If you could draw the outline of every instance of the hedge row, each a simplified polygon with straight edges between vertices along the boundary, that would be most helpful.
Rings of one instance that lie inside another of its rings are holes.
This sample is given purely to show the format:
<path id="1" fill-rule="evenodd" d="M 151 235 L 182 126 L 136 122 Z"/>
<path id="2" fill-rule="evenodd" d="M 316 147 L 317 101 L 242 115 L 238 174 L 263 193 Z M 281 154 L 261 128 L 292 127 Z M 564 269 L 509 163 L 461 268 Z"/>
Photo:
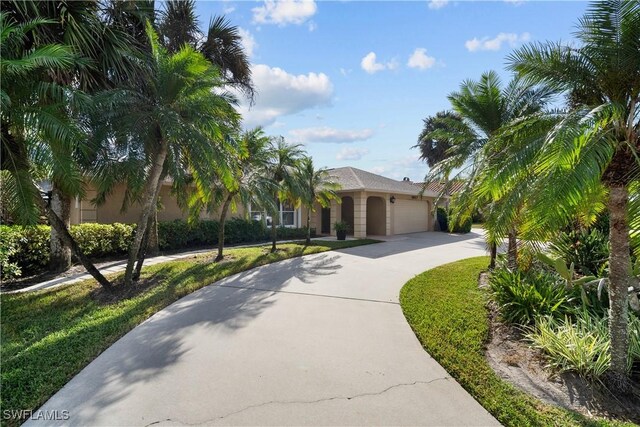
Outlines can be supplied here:
<path id="1" fill-rule="evenodd" d="M 34 227 L 0 226 L 0 274 L 3 279 L 8 279 L 22 275 L 38 274 L 47 268 L 50 249 L 50 226 L 39 225 Z M 122 255 L 126 254 L 135 229 L 135 225 L 118 223 L 110 224 L 87 223 L 70 226 L 70 232 L 84 253 L 91 258 L 102 258 Z M 174 250 L 193 247 L 218 245 L 219 222 L 212 220 L 205 220 L 190 224 L 182 220 L 158 223 L 159 246 L 161 250 Z M 234 218 L 226 221 L 225 232 L 225 244 L 239 244 L 266 241 L 271 237 L 269 231 L 261 222 Z M 278 239 L 296 239 L 306 237 L 306 228 L 290 228 L 278 227 Z"/>
<path id="2" fill-rule="evenodd" d="M 443 207 L 438 207 L 436 217 L 440 227 L 440 230 L 445 232 L 460 233 L 470 233 L 472 226 L 472 219 L 468 218 L 465 222 L 461 224 L 457 223 L 453 225 L 452 229 L 450 229 L 451 225 L 449 221 L 449 214 Z"/>

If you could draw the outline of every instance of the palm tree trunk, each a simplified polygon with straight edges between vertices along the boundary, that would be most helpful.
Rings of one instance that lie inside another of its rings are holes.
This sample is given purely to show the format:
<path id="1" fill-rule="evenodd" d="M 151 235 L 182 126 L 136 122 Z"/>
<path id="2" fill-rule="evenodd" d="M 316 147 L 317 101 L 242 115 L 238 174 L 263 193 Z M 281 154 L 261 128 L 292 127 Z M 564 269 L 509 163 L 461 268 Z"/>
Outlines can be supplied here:
<path id="1" fill-rule="evenodd" d="M 234 193 L 229 193 L 222 207 L 219 221 L 218 240 L 218 252 L 214 262 L 219 262 L 224 258 L 223 254 L 225 234 L 225 224 L 227 213 L 234 195 Z"/>
<path id="2" fill-rule="evenodd" d="M 629 234 L 629 228 L 627 216 L 628 200 L 628 189 L 623 185 L 610 185 L 609 192 L 610 234 L 609 283 L 609 328 L 611 340 L 610 350 L 611 358 L 610 373 L 615 384 L 624 390 L 628 386 L 627 367 L 627 359 L 629 343 L 628 328 L 628 288 L 630 281 L 631 264 Z"/>
<path id="3" fill-rule="evenodd" d="M 272 214 L 271 235 L 272 242 L 271 253 L 275 253 L 277 251 L 276 242 L 277 238 L 276 219 L 275 217 L 278 216 L 279 218 L 279 209 L 276 214 Z M 275 206 L 279 206 L 279 201 L 277 197 L 275 197 Z"/>
<path id="4" fill-rule="evenodd" d="M 496 264 L 497 252 L 497 245 L 494 241 L 489 244 L 490 250 L 490 263 L 488 267 L 490 269 L 494 269 Z"/>
<path id="5" fill-rule="evenodd" d="M 307 207 L 307 232 L 306 245 L 310 245 L 311 241 L 311 237 L 310 220 L 311 214 L 310 216 L 311 211 L 311 207 Z"/>
<path id="6" fill-rule="evenodd" d="M 155 240 L 156 247 L 158 242 L 157 233 L 157 203 L 163 180 L 166 174 L 162 173 L 158 182 L 155 192 L 153 204 L 153 212 L 148 221 L 147 227 L 138 254 L 136 264 L 133 275 L 133 280 L 138 280 L 140 276 L 142 267 L 145 259 L 147 255 L 152 255 L 151 245 L 153 240 Z M 158 251 L 153 251 L 153 255 L 157 255 Z"/>
<path id="7" fill-rule="evenodd" d="M 142 267 L 148 248 L 153 218 L 151 217 L 143 238 L 137 258 L 136 263 L 132 277 L 134 281 L 138 280 L 140 276 Z"/>
<path id="8" fill-rule="evenodd" d="M 134 238 L 129 250 L 127 266 L 125 271 L 124 286 L 130 286 L 132 281 L 134 265 L 137 259 L 138 255 L 147 227 L 150 218 L 156 208 L 155 204 L 156 200 L 156 191 L 159 185 L 165 160 L 168 152 L 168 143 L 164 138 L 160 142 L 160 147 L 156 155 L 148 177 L 145 186 L 144 196 L 142 206 L 142 213 L 138 222 Z"/>
<path id="9" fill-rule="evenodd" d="M 272 242 L 271 253 L 273 253 L 277 251 L 276 243 L 277 237 L 277 231 L 275 221 L 272 217 L 271 234 L 271 238 Z"/>
<path id="10" fill-rule="evenodd" d="M 55 228 L 58 235 L 62 240 L 64 244 L 71 248 L 71 250 L 85 268 L 88 273 L 104 288 L 108 290 L 112 289 L 111 283 L 107 280 L 84 254 L 69 232 L 64 223 L 56 214 L 41 196 L 37 196 L 36 202 L 45 214 L 52 228 Z"/>
<path id="11" fill-rule="evenodd" d="M 147 256 L 157 256 L 159 253 L 159 248 L 158 225 L 158 212 L 157 207 L 153 213 L 151 221 L 149 227 L 149 233 L 147 246 Z"/>
<path id="12" fill-rule="evenodd" d="M 53 272 L 63 272 L 68 270 L 71 266 L 71 247 L 66 243 L 58 231 L 53 227 L 51 227 L 50 236 L 50 245 L 49 270 Z M 53 183 L 51 198 L 51 209 L 65 225 L 67 230 L 70 225 L 70 214 L 71 198 L 64 194 L 56 183 Z"/>
<path id="13" fill-rule="evenodd" d="M 518 264 L 517 263 L 518 259 L 517 238 L 517 234 L 514 228 L 508 234 L 508 264 L 509 268 L 513 270 L 517 269 Z"/>

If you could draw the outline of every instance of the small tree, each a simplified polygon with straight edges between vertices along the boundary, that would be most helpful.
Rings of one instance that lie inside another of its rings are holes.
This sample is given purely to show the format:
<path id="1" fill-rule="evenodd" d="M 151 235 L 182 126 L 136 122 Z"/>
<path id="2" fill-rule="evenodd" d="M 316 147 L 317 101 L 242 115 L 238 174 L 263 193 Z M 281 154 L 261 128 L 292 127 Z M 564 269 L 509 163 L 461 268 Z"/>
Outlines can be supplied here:
<path id="1" fill-rule="evenodd" d="M 329 207 L 331 200 L 340 200 L 339 196 L 335 192 L 340 189 L 340 185 L 334 181 L 327 169 L 315 169 L 312 159 L 308 157 L 302 160 L 299 171 L 299 176 L 300 190 L 299 199 L 301 203 L 307 210 L 307 216 L 306 220 L 307 226 L 307 231 L 306 244 L 309 245 L 311 240 L 311 225 L 310 227 L 311 212 L 315 211 L 314 206 L 316 202 L 322 207 Z"/>
<path id="2" fill-rule="evenodd" d="M 304 156 L 304 152 L 300 144 L 291 145 L 286 143 L 283 137 L 272 138 L 270 151 L 271 157 L 266 168 L 267 176 L 271 180 L 273 187 L 271 198 L 273 202 L 271 207 L 266 207 L 272 217 L 271 232 L 272 247 L 270 252 L 275 252 L 277 249 L 276 245 L 277 237 L 277 223 L 276 218 L 280 216 L 278 207 L 282 201 L 294 201 L 299 198 L 301 185 L 297 171 Z"/>

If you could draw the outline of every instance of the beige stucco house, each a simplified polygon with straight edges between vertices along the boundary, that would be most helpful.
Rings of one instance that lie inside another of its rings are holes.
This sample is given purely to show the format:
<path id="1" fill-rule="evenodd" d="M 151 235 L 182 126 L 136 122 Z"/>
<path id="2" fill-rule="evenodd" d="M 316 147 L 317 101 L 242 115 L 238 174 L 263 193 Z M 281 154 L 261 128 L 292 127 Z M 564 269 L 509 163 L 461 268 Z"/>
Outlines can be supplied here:
<path id="1" fill-rule="evenodd" d="M 358 238 L 369 236 L 386 236 L 416 232 L 433 231 L 434 227 L 433 207 L 438 194 L 428 189 L 421 194 L 422 188 L 407 181 L 398 181 L 352 167 L 342 167 L 328 171 L 343 188 L 338 192 L 342 202 L 333 201 L 330 208 L 318 208 L 312 216 L 312 225 L 319 234 L 335 234 L 332 225 L 337 221 L 343 221 L 349 224 L 353 235 Z"/>
<path id="2" fill-rule="evenodd" d="M 385 236 L 416 232 L 433 231 L 434 227 L 433 207 L 438 194 L 429 187 L 422 193 L 422 187 L 407 181 L 398 181 L 352 167 L 329 169 L 330 175 L 342 186 L 339 191 L 340 201 L 333 201 L 330 207 L 324 208 L 317 205 L 311 215 L 311 225 L 319 235 L 336 235 L 332 225 L 339 220 L 350 224 L 351 234 L 358 238 L 369 236 Z M 71 224 L 90 222 L 107 223 L 119 222 L 124 223 L 133 223 L 138 220 L 140 213 L 140 205 L 134 205 L 121 213 L 125 187 L 120 185 L 112 194 L 103 205 L 97 206 L 90 202 L 95 196 L 95 192 L 88 191 L 84 199 L 73 202 L 71 208 Z M 161 190 L 160 197 L 162 208 L 158 213 L 158 221 L 168 221 L 176 219 L 186 219 L 186 215 L 180 208 L 171 192 L 171 183 L 167 181 Z M 288 227 L 306 227 L 307 212 L 305 208 L 296 208 L 285 203 L 281 204 L 278 223 Z M 232 216 L 259 218 L 263 213 L 250 208 L 248 212 L 240 207 Z M 218 212 L 203 212 L 200 219 L 218 219 Z"/>

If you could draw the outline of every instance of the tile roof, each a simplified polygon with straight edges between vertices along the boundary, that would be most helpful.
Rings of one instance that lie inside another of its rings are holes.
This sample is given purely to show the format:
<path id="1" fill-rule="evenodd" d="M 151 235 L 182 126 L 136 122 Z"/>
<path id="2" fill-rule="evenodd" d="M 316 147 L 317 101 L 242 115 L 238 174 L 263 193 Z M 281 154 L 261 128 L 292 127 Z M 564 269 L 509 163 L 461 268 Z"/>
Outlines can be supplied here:
<path id="1" fill-rule="evenodd" d="M 329 169 L 329 173 L 342 187 L 340 191 L 354 191 L 361 190 L 413 195 L 419 195 L 421 188 L 418 188 L 410 182 L 393 180 L 376 174 L 352 167 L 340 167 L 342 168 Z M 428 189 L 423 195 L 429 197 L 437 197 L 438 194 Z"/>
<path id="2" fill-rule="evenodd" d="M 444 188 L 445 184 L 444 182 L 431 182 L 427 183 L 423 182 L 414 182 L 413 185 L 420 188 L 424 188 L 426 183 L 426 190 L 433 193 L 440 194 Z M 464 181 L 458 180 L 449 182 L 449 188 L 446 194 L 451 195 L 456 193 L 464 186 Z"/>

